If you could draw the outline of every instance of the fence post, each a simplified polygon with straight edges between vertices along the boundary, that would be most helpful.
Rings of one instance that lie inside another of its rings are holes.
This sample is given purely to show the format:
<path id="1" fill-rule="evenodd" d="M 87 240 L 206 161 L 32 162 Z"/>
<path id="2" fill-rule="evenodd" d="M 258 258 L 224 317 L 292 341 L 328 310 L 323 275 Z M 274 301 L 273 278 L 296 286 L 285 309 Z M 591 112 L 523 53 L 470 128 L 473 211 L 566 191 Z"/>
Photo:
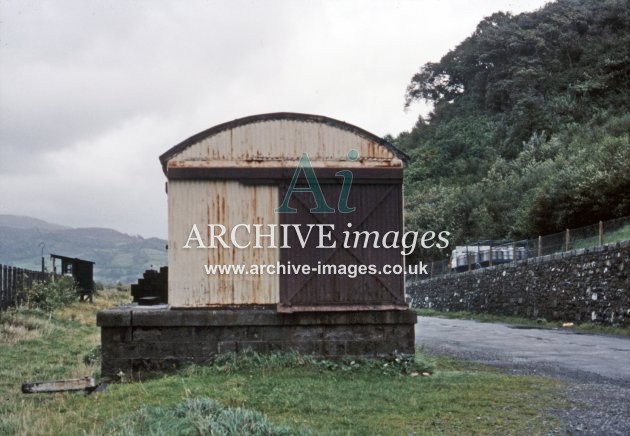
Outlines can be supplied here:
<path id="1" fill-rule="evenodd" d="M 5 307 L 9 307 L 10 303 L 11 291 L 13 287 L 13 268 L 9 265 L 6 270 L 5 287 L 5 295 L 4 297 Z"/>
<path id="2" fill-rule="evenodd" d="M 538 244 L 537 257 L 541 257 L 542 255 L 542 236 L 539 235 L 538 240 Z"/>
<path id="3" fill-rule="evenodd" d="M 513 260 L 512 258 L 513 263 L 516 263 L 516 243 L 514 242 L 512 242 L 512 254 Z"/>
<path id="4" fill-rule="evenodd" d="M 3 268 L 3 286 L 6 294 L 6 292 L 9 286 L 9 267 L 6 265 L 4 265 Z"/>
<path id="5" fill-rule="evenodd" d="M 5 304 L 7 300 L 8 288 L 8 268 L 5 264 L 2 267 L 2 281 L 1 285 L 2 289 L 2 302 L 3 308 L 7 306 L 7 304 Z"/>
<path id="6" fill-rule="evenodd" d="M 490 245 L 490 251 L 489 266 L 493 266 L 493 247 L 491 243 Z"/>
<path id="7" fill-rule="evenodd" d="M 566 231 L 565 240 L 565 251 L 569 251 L 570 245 L 570 231 L 567 227 Z"/>
<path id="8" fill-rule="evenodd" d="M 467 245 L 466 252 L 466 258 L 468 266 L 468 271 L 471 271 L 472 269 L 471 259 L 470 256 L 468 248 L 468 246 Z"/>
<path id="9" fill-rule="evenodd" d="M 4 307 L 4 266 L 0 264 L 0 309 L 1 311 Z"/>
<path id="10" fill-rule="evenodd" d="M 19 274 L 18 281 L 20 289 L 20 291 L 23 291 L 24 289 L 24 280 L 26 272 L 26 270 L 25 269 L 21 269 Z"/>
<path id="11" fill-rule="evenodd" d="M 9 274 L 9 284 L 7 296 L 7 306 L 11 306 L 11 301 L 14 293 L 15 287 L 15 283 L 16 273 L 15 275 L 16 268 L 14 267 L 10 267 Z"/>
<path id="12" fill-rule="evenodd" d="M 11 305 L 14 306 L 18 296 L 22 293 L 22 288 L 24 280 L 24 268 L 16 268 L 15 271 L 15 288 L 13 291 L 13 295 L 11 298 Z"/>
<path id="13" fill-rule="evenodd" d="M 600 220 L 599 223 L 599 231 L 598 244 L 599 246 L 603 245 L 603 221 Z"/>

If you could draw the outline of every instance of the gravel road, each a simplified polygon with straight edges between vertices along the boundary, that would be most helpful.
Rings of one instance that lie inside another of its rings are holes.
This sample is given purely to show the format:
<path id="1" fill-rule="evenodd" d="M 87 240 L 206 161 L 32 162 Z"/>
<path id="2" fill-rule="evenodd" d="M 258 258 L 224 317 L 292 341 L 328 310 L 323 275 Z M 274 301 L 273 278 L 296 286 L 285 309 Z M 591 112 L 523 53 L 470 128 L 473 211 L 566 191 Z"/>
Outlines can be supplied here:
<path id="1" fill-rule="evenodd" d="M 416 329 L 416 343 L 423 346 L 428 353 L 447 355 L 502 368 L 516 374 L 530 374 L 554 377 L 565 381 L 565 393 L 570 402 L 568 408 L 553 412 L 563 420 L 565 426 L 557 431 L 561 433 L 577 434 L 630 435 L 630 338 L 605 335 L 585 334 L 568 330 L 530 328 L 494 323 L 483 323 L 474 321 L 431 317 L 419 317 Z"/>

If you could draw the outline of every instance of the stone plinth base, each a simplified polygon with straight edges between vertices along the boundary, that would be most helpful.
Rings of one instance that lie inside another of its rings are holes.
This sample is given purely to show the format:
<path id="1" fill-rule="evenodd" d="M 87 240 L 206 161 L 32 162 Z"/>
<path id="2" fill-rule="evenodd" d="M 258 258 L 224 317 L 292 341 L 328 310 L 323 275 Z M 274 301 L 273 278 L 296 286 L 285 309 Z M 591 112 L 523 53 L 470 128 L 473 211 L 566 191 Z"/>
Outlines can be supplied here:
<path id="1" fill-rule="evenodd" d="M 416 315 L 412 310 L 400 311 L 331 312 L 317 313 L 313 312 L 280 314 L 273 309 L 174 309 L 163 306 L 142 307 L 131 305 L 105 310 L 98 313 L 97 323 L 101 328 L 102 358 L 102 375 L 112 377 L 121 372 L 131 374 L 146 371 L 167 371 L 188 363 L 207 363 L 218 353 L 230 351 L 237 352 L 250 348 L 259 352 L 294 350 L 306 354 L 331 357 L 350 356 L 376 356 L 394 353 L 413 354 L 414 347 Z"/>

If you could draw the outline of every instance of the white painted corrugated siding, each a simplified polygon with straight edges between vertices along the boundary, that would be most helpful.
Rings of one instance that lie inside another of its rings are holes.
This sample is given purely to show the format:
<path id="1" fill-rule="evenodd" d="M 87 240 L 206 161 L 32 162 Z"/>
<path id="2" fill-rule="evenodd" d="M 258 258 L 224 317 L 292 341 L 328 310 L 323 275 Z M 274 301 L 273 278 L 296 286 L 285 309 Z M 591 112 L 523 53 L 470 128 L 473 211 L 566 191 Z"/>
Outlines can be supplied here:
<path id="1" fill-rule="evenodd" d="M 209 231 L 207 224 L 224 224 L 228 229 L 226 243 L 229 239 L 229 231 L 235 224 L 277 224 L 277 215 L 273 211 L 278 202 L 277 187 L 267 185 L 262 186 L 244 185 L 236 181 L 186 181 L 177 180 L 169 182 L 168 193 L 169 225 L 168 257 L 169 269 L 169 303 L 177 307 L 228 304 L 274 304 L 278 302 L 279 284 L 278 275 L 206 275 L 204 264 L 275 264 L 279 257 L 279 250 L 249 248 L 245 249 L 231 248 L 200 249 L 196 248 L 184 249 L 193 224 L 197 225 L 201 235 L 207 243 Z"/>

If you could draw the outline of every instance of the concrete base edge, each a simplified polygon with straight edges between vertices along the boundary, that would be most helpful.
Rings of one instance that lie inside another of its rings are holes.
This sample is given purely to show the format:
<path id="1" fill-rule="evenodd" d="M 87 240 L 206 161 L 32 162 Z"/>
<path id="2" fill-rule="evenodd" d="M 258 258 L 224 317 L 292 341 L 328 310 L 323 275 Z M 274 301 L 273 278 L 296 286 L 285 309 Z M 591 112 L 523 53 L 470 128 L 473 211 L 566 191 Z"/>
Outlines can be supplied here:
<path id="1" fill-rule="evenodd" d="M 173 309 L 165 306 L 148 308 L 130 305 L 101 311 L 97 315 L 97 323 L 101 328 L 102 360 L 102 377 L 114 377 L 121 372 L 128 375 L 154 371 L 170 371 L 188 363 L 208 364 L 216 354 L 224 352 L 239 352 L 249 348 L 259 352 L 282 351 L 295 351 L 316 356 L 335 357 L 347 356 L 370 357 L 389 355 L 393 353 L 410 354 L 414 353 L 416 314 L 410 310 L 350 312 L 313 312 L 281 314 L 272 309 L 228 309 L 222 310 L 200 309 Z"/>

